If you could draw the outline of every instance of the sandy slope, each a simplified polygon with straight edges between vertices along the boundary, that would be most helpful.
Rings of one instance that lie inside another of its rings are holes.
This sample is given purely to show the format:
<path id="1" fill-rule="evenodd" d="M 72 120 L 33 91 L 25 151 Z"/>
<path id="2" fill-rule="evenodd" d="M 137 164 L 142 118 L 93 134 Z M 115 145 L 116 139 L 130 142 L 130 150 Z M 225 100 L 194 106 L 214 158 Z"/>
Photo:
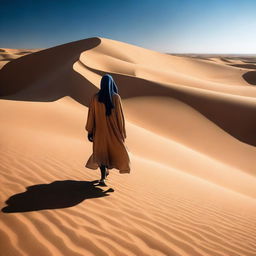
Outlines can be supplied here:
<path id="1" fill-rule="evenodd" d="M 244 59 L 236 60 L 217 58 L 203 59 L 163 54 L 105 38 L 90 38 L 39 51 L 10 62 L 0 70 L 0 132 L 1 136 L 0 173 L 1 199 L 0 228 L 0 255 L 118 255 L 183 255 L 252 256 L 256 254 L 256 179 L 255 175 L 256 143 L 256 104 L 253 74 L 249 80 L 244 77 L 248 72 L 256 72 L 249 68 L 232 66 L 246 64 Z M 106 72 L 111 73 L 118 84 L 126 118 L 127 139 L 126 143 L 131 157 L 132 173 L 120 175 L 115 169 L 111 170 L 107 188 L 94 186 L 94 181 L 99 178 L 99 171 L 87 170 L 84 165 L 92 151 L 92 144 L 87 141 L 84 128 L 90 96 L 99 89 L 100 76 Z"/>
<path id="2" fill-rule="evenodd" d="M 0 70 L 5 64 L 9 63 L 8 62 L 26 55 L 31 53 L 36 52 L 43 49 L 16 49 L 4 48 L 0 48 Z"/>

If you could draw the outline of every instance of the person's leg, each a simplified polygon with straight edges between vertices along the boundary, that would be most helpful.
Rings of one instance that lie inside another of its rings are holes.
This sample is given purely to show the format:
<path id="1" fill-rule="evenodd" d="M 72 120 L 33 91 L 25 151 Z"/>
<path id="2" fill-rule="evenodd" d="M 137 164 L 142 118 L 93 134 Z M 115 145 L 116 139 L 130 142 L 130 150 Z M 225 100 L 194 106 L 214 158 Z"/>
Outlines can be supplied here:
<path id="1" fill-rule="evenodd" d="M 99 181 L 104 181 L 106 177 L 106 166 L 105 165 L 101 165 L 100 167 L 101 173 L 101 180 Z"/>

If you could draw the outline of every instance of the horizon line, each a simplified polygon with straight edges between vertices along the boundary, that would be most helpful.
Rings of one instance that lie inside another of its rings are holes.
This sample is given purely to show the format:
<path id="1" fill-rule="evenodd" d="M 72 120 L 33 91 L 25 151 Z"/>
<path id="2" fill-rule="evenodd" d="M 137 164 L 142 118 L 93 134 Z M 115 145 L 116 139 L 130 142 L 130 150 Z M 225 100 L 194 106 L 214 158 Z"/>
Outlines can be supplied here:
<path id="1" fill-rule="evenodd" d="M 165 52 L 153 50 L 154 51 L 166 54 L 170 54 L 185 55 L 251 55 L 249 56 L 254 55 L 256 56 L 256 53 L 228 53 L 222 52 L 218 53 L 214 52 L 215 53 L 207 52 L 209 53 L 205 52 Z M 59 45 L 55 45 L 55 46 L 43 48 L 39 47 L 40 48 L 16 48 L 0 47 L 0 49 L 4 49 L 23 50 L 37 50 L 37 49 L 41 50 L 50 49 L 50 48 L 58 46 Z M 60 45 L 62 45 L 61 43 Z M 144 48 L 143 46 L 142 48 Z M 147 49 L 146 47 L 145 49 Z"/>

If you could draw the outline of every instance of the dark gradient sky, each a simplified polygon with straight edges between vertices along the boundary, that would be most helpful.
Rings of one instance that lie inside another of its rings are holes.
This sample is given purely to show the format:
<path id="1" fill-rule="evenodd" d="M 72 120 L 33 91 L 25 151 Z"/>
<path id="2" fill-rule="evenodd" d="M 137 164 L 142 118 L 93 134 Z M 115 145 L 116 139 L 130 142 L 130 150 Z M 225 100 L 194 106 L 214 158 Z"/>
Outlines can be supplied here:
<path id="1" fill-rule="evenodd" d="M 163 52 L 182 53 L 256 53 L 256 0 L 137 0 L 117 1 L 113 0 L 83 1 L 79 0 L 67 1 L 46 1 L 36 0 L 32 1 L 20 0 L 12 0 L 4 1 L 0 0 L 1 7 L 0 18 L 0 47 L 9 48 L 45 48 L 85 38 L 97 36 L 109 38 L 137 45 L 143 47 Z"/>

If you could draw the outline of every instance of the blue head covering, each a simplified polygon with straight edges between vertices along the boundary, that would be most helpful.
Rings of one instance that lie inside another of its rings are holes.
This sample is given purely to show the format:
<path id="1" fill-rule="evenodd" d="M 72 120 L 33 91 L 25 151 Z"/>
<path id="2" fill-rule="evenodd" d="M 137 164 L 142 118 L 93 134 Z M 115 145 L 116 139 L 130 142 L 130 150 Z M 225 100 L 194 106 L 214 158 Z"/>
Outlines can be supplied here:
<path id="1" fill-rule="evenodd" d="M 106 74 L 102 77 L 100 85 L 100 89 L 98 93 L 98 101 L 104 103 L 106 108 L 106 115 L 108 115 L 108 117 L 111 113 L 111 109 L 114 108 L 113 99 L 113 94 L 118 93 L 118 90 L 116 85 L 114 81 L 112 76 L 108 74 Z"/>

